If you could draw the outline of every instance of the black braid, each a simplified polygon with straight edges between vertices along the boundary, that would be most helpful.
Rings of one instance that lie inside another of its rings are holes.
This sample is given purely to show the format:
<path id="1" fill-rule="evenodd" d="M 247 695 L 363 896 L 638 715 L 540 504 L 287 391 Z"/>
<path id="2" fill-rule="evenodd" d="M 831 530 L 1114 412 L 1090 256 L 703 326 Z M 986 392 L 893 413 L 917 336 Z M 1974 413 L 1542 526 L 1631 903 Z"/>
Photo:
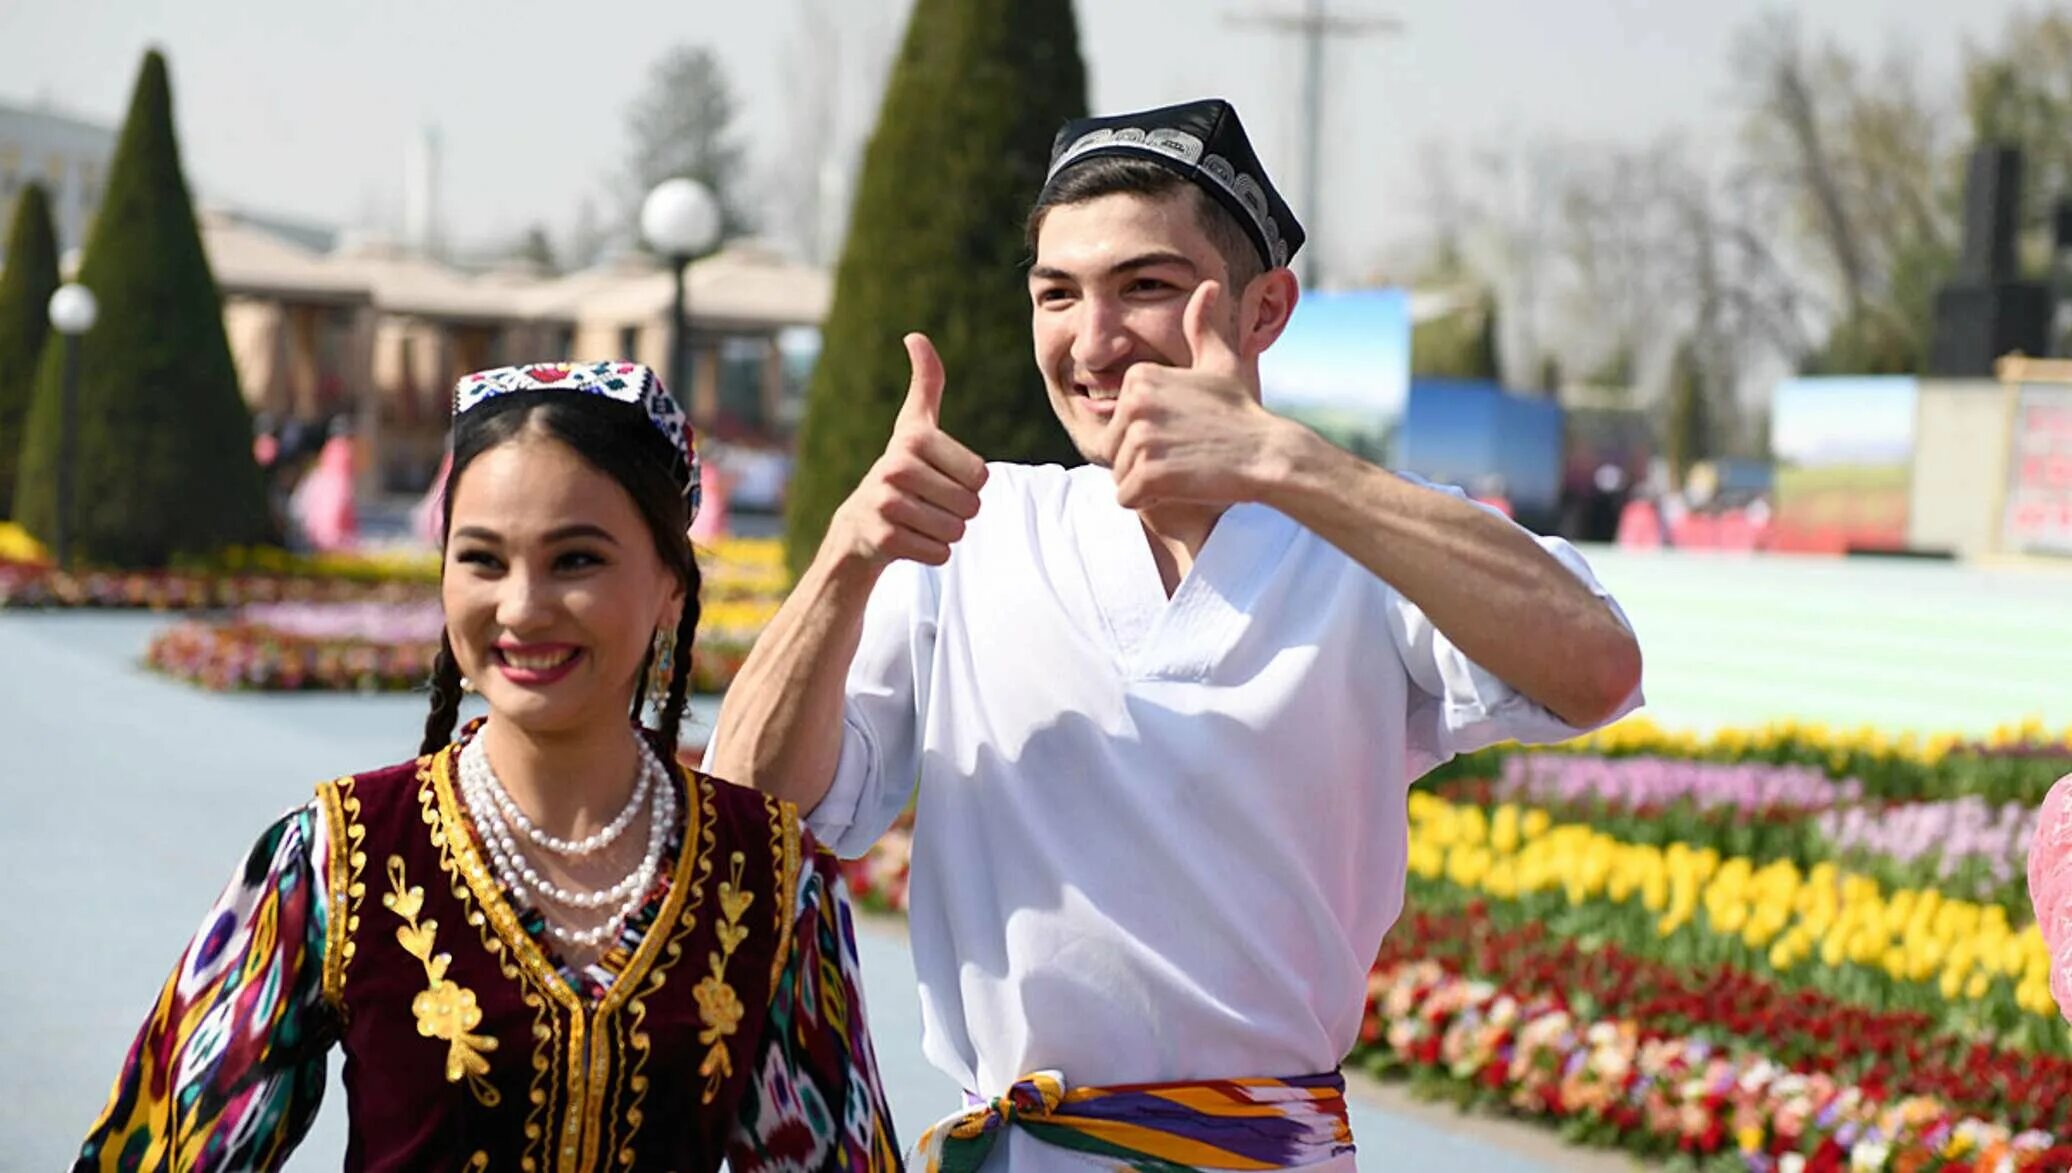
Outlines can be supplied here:
<path id="1" fill-rule="evenodd" d="M 648 648 L 644 653 L 635 678 L 635 686 L 632 697 L 629 718 L 634 725 L 645 728 L 645 719 L 648 700 L 648 691 L 655 653 L 654 645 L 651 639 Z"/>
<path id="2" fill-rule="evenodd" d="M 686 705 L 688 686 L 692 676 L 692 664 L 695 638 L 701 612 L 699 597 L 701 578 L 696 562 L 692 559 L 686 591 L 686 599 L 676 634 L 678 652 L 665 700 L 659 717 L 657 733 L 665 752 L 673 756 L 678 750 L 680 743 L 680 728 Z"/>
<path id="3" fill-rule="evenodd" d="M 426 721 L 420 756 L 432 754 L 450 743 L 457 724 L 460 705 L 462 700 L 461 675 L 447 636 L 442 632 L 439 651 L 436 656 L 430 682 L 431 708 Z"/>

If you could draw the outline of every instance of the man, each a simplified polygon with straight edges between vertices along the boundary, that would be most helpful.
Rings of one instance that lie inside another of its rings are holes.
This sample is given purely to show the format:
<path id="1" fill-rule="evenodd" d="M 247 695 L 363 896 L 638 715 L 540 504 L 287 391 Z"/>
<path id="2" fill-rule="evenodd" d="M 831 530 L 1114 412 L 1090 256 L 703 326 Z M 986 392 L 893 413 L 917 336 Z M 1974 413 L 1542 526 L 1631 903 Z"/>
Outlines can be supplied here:
<path id="1" fill-rule="evenodd" d="M 709 763 L 714 772 L 796 801 L 821 839 L 850 856 L 867 851 L 918 788 L 910 915 L 928 1058 L 972 1093 L 976 1108 L 923 1142 L 930 1166 L 1034 1169 L 1084 1167 L 1085 1156 L 1206 1168 L 1353 1167 L 1337 1065 L 1358 1036 L 1368 966 L 1403 900 L 1408 782 L 1449 756 L 1508 738 L 1555 741 L 1613 718 L 1639 702 L 1640 653 L 1628 627 L 1572 548 L 1534 536 L 1461 497 L 1373 467 L 1260 406 L 1258 358 L 1286 326 L 1299 294 L 1286 263 L 1304 239 L 1226 103 L 1210 101 L 1067 125 L 1030 221 L 1032 336 L 1052 407 L 1089 464 L 1073 470 L 984 463 L 935 424 L 946 377 L 926 337 L 907 337 L 914 378 L 887 450 L 836 514 L 817 556 L 755 649 L 722 709 Z"/>

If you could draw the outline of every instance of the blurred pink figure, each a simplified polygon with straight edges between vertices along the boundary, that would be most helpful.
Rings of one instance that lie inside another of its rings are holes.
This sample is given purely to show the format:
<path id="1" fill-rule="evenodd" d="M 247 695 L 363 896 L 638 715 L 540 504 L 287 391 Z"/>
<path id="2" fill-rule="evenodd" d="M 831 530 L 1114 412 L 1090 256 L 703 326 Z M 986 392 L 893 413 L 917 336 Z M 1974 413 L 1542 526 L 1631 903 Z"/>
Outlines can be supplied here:
<path id="1" fill-rule="evenodd" d="M 1651 549 L 1661 547 L 1664 537 L 1661 517 L 1653 501 L 1637 497 L 1628 501 L 1622 509 L 1616 533 L 1616 543 L 1621 547 L 1635 549 Z"/>
<path id="2" fill-rule="evenodd" d="M 357 540 L 357 518 L 354 490 L 355 447 L 351 435 L 332 434 L 321 449 L 315 466 L 297 487 L 291 497 L 290 510 L 305 540 L 316 550 L 333 551 L 347 548 Z"/>
<path id="3" fill-rule="evenodd" d="M 699 461 L 700 475 L 700 501 L 697 514 L 690 529 L 690 540 L 697 545 L 708 545 L 728 533 L 728 517 L 726 479 L 714 461 L 708 459 Z"/>
<path id="4" fill-rule="evenodd" d="M 2051 958 L 2050 990 L 2062 1014 L 2072 1022 L 2072 774 L 2058 780 L 2044 801 L 2027 862 L 2027 879 L 2035 916 Z"/>
<path id="5" fill-rule="evenodd" d="M 443 491 L 452 466 L 452 454 L 450 448 L 445 454 L 429 486 L 412 513 L 412 530 L 425 544 L 436 549 L 441 546 L 443 523 Z"/>

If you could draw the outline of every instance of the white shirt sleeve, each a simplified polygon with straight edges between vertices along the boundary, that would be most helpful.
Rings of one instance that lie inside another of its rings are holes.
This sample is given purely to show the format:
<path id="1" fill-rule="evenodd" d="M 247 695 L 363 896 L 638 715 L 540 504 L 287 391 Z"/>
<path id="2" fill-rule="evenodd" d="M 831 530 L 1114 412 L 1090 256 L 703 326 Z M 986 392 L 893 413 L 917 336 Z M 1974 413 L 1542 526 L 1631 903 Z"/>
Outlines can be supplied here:
<path id="1" fill-rule="evenodd" d="M 1591 728 L 1570 725 L 1469 658 L 1432 624 L 1422 610 L 1395 590 L 1387 587 L 1390 629 L 1412 682 L 1407 727 L 1409 776 L 1414 779 L 1455 756 L 1506 741 L 1552 743 L 1578 736 Z M 1621 624 L 1632 630 L 1631 624 L 1611 594 L 1598 582 L 1583 556 L 1564 538 L 1534 536 L 1541 546 L 1606 604 Z M 1603 723 L 1608 724 L 1639 706 L 1643 699 L 1639 685 Z M 1431 489 L 1466 498 L 1461 489 L 1405 478 Z"/>
<path id="2" fill-rule="evenodd" d="M 885 569 L 867 605 L 861 640 L 847 677 L 842 746 L 838 767 L 830 789 L 804 820 L 816 838 L 843 858 L 859 858 L 886 832 L 908 803 L 918 777 L 922 721 L 927 709 L 928 675 L 936 635 L 939 589 L 937 569 L 902 560 Z"/>

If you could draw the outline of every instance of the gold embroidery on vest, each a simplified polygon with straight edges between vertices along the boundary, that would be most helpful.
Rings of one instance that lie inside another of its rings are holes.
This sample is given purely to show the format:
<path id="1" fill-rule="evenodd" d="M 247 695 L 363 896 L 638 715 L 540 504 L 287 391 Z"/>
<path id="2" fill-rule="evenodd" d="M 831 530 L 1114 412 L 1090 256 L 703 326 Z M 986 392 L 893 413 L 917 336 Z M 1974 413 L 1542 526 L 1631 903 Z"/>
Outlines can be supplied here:
<path id="1" fill-rule="evenodd" d="M 629 967 L 622 971 L 592 1016 L 523 927 L 473 841 L 453 784 L 452 764 L 459 747 L 451 746 L 429 761 L 425 818 L 453 883 L 456 897 L 467 903 L 464 889 L 472 890 L 481 911 L 471 913 L 468 920 L 479 928 L 485 915 L 494 935 L 484 931 L 485 945 L 501 957 L 498 940 L 514 954 L 534 989 L 540 990 L 566 1013 L 566 1044 L 543 1025 L 535 1026 L 535 1037 L 543 1047 L 563 1052 L 565 1067 L 556 1079 L 544 1079 L 552 1063 L 536 1057 L 533 1105 L 550 1120 L 560 1117 L 559 1145 L 550 1140 L 552 1163 L 567 1173 L 596 1168 L 611 1090 L 618 1041 L 609 1021 L 638 986 L 662 949 L 663 927 L 682 915 L 688 933 L 710 872 L 714 817 L 711 794 L 704 795 L 701 823 L 689 824 L 668 895 Z M 695 884 L 691 882 L 693 841 L 697 841 Z M 666 949 L 672 961 L 681 951 L 673 940 Z M 553 1107 L 556 1092 L 566 1096 L 557 1113 Z M 538 1167 L 529 1156 L 521 1165 L 529 1172 Z M 529 1117 L 527 1139 L 537 1139 Z"/>
<path id="2" fill-rule="evenodd" d="M 527 1142 L 520 1161 L 521 1173 L 537 1173 L 546 1154 L 547 1132 L 555 1113 L 550 1101 L 559 1084 L 550 1078 L 558 1033 L 554 1019 L 538 984 L 527 981 L 525 971 L 511 959 L 511 951 L 489 922 L 455 860 L 452 842 L 467 843 L 465 827 L 456 822 L 453 835 L 448 835 L 446 818 L 441 813 L 440 783 L 448 777 L 453 747 L 421 761 L 418 775 L 420 812 L 454 897 L 466 911 L 466 922 L 477 930 L 482 945 L 498 965 L 504 977 L 516 985 L 526 1006 L 534 1010 L 532 1069 L 534 1073 L 528 1096 L 529 1109 L 522 1132 Z"/>
<path id="3" fill-rule="evenodd" d="M 764 797 L 772 828 L 772 849 L 776 865 L 775 897 L 777 924 L 777 935 L 770 976 L 770 992 L 774 997 L 790 952 L 797 908 L 797 886 L 800 875 L 801 838 L 795 804 Z"/>
<path id="4" fill-rule="evenodd" d="M 626 1066 L 628 1043 L 625 1027 L 614 1027 L 620 1008 L 631 1000 L 649 969 L 654 966 L 671 923 L 688 898 L 702 893 L 685 892 L 693 835 L 686 829 L 668 892 L 626 965 L 622 967 L 594 1011 L 590 1094 L 585 1113 L 581 1164 L 584 1169 L 597 1168 L 601 1153 L 613 1153 L 625 1165 L 632 1148 L 633 1132 L 620 1139 L 616 1132 L 623 1115 L 611 1107 L 625 1102 L 629 1073 Z M 690 803 L 686 798 L 684 818 L 690 818 Z M 700 858 L 703 868 L 709 872 L 709 859 Z M 635 1061 L 645 1061 L 645 1051 Z M 628 1108 L 637 1113 L 637 1103 Z"/>
<path id="5" fill-rule="evenodd" d="M 363 846 L 366 831 L 358 817 L 362 806 L 353 793 L 357 778 L 346 776 L 317 786 L 317 795 L 323 807 L 329 844 L 326 881 L 328 892 L 325 957 L 322 969 L 322 988 L 325 999 L 344 1016 L 344 987 L 347 967 L 354 954 L 360 907 L 366 890 L 362 877 L 366 859 Z"/>
<path id="6" fill-rule="evenodd" d="M 449 1084 L 466 1080 L 475 1099 L 485 1107 L 497 1107 L 501 1094 L 484 1078 L 490 1069 L 486 1054 L 497 1049 L 497 1039 L 473 1033 L 483 1018 L 476 994 L 445 977 L 452 960 L 450 953 L 435 953 L 437 921 L 418 919 L 423 909 L 423 888 L 407 884 L 404 859 L 393 854 L 386 861 L 391 890 L 382 897 L 383 905 L 406 923 L 394 931 L 399 945 L 422 964 L 429 985 L 413 998 L 412 1009 L 420 1036 L 440 1039 L 449 1043 L 444 1075 Z"/>
<path id="7" fill-rule="evenodd" d="M 643 1106 L 650 1082 L 643 1072 L 652 1044 L 643 1026 L 648 1011 L 644 1000 L 663 987 L 667 974 L 682 957 L 682 940 L 694 932 L 702 912 L 712 869 L 712 854 L 716 845 L 716 813 L 714 785 L 697 773 L 685 772 L 685 827 L 669 898 L 648 930 L 634 964 L 648 970 L 643 976 L 630 967 L 624 976 L 645 977 L 641 984 L 626 1002 L 629 1023 L 626 1033 L 630 1059 L 621 1069 L 629 1096 L 623 1118 L 628 1134 L 619 1141 L 615 1126 L 613 1146 L 620 1166 L 631 1167 L 637 1158 L 633 1143 L 645 1118 Z"/>
<path id="8" fill-rule="evenodd" d="M 733 1075 L 732 1060 L 725 1040 L 736 1033 L 745 1010 L 725 975 L 732 956 L 750 932 L 740 921 L 754 900 L 755 892 L 741 888 L 745 866 L 745 854 L 737 850 L 730 855 L 730 878 L 718 886 L 723 920 L 714 928 L 721 947 L 709 954 L 710 972 L 692 991 L 705 1027 L 698 1040 L 710 1048 L 699 1070 L 707 1079 L 702 1102 L 712 1103 L 725 1079 Z"/>

